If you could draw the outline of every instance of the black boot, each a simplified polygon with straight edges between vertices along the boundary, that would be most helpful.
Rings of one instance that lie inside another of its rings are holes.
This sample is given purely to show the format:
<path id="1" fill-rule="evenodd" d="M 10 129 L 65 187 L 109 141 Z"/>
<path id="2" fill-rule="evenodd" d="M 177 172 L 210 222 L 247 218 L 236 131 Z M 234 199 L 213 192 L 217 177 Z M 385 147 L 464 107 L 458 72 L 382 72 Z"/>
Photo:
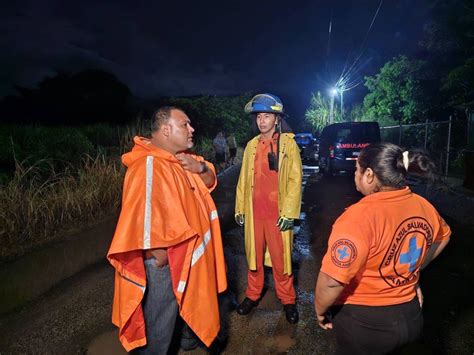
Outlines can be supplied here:
<path id="1" fill-rule="evenodd" d="M 252 309 L 258 305 L 258 302 L 245 297 L 245 299 L 238 305 L 236 309 L 237 313 L 241 315 L 245 315 L 249 313 Z"/>
<path id="2" fill-rule="evenodd" d="M 285 306 L 284 304 L 284 309 L 287 321 L 292 324 L 298 323 L 299 317 L 297 308 L 295 304 L 286 304 Z"/>

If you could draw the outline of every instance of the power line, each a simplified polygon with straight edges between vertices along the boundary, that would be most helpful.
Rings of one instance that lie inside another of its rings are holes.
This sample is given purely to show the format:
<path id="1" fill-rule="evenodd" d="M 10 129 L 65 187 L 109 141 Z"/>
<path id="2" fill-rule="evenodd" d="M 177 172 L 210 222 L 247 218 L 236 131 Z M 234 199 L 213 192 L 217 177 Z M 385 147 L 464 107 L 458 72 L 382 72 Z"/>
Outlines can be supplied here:
<path id="1" fill-rule="evenodd" d="M 360 68 L 366 64 L 366 63 L 362 65 L 358 65 L 358 63 L 364 52 L 368 37 L 371 31 L 376 19 L 378 16 L 381 7 L 383 3 L 383 0 L 380 0 L 379 4 L 373 17 L 365 36 L 363 41 L 362 42 L 359 50 L 359 54 L 354 61 L 346 73 L 344 73 L 346 65 L 343 71 L 338 82 L 344 82 L 354 74 L 358 72 Z"/>

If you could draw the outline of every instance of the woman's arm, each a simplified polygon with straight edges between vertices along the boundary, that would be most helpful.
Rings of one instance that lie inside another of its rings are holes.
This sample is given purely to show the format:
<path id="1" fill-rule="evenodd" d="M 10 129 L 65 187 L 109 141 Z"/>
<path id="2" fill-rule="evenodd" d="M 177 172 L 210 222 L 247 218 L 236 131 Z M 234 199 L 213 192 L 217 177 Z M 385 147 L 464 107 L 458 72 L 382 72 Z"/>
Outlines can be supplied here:
<path id="1" fill-rule="evenodd" d="M 431 247 L 421 267 L 421 271 L 422 270 L 432 261 L 440 254 L 447 245 L 448 244 L 450 239 L 446 238 L 440 242 L 435 242 Z"/>
<path id="2" fill-rule="evenodd" d="M 344 285 L 330 276 L 320 271 L 318 277 L 316 285 L 315 294 L 315 298 L 314 302 L 316 314 L 318 319 L 319 326 L 324 329 L 332 329 L 332 323 L 324 323 L 326 313 L 330 306 L 332 306 L 343 290 Z"/>

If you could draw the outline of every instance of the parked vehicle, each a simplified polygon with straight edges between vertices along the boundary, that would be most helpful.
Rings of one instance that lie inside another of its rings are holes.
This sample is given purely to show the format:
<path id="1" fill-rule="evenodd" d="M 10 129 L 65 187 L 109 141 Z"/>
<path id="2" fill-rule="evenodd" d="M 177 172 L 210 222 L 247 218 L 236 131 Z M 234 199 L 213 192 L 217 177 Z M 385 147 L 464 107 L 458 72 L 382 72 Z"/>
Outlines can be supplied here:
<path id="1" fill-rule="evenodd" d="M 323 130 L 320 137 L 319 155 L 320 159 L 320 171 L 326 174 L 333 174 L 341 172 L 353 172 L 355 168 L 355 163 L 359 154 L 362 149 L 372 143 L 380 142 L 380 129 L 377 122 L 346 122 L 342 123 L 337 123 L 326 126 Z"/>
<path id="2" fill-rule="evenodd" d="M 313 137 L 314 138 L 312 133 L 296 133 L 295 136 L 295 140 L 300 149 L 300 152 L 304 151 L 304 149 L 313 141 Z"/>
<path id="3" fill-rule="evenodd" d="M 313 138 L 312 142 L 307 145 L 304 150 L 301 154 L 302 161 L 306 163 L 311 163 L 318 164 L 319 162 L 319 139 L 317 138 Z"/>

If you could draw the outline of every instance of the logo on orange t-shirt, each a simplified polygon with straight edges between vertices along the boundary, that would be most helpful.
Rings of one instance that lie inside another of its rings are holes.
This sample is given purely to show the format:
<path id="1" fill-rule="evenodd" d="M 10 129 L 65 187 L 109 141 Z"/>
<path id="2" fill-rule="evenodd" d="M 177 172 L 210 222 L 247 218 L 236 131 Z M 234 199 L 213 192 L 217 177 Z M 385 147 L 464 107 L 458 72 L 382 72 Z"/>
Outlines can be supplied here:
<path id="1" fill-rule="evenodd" d="M 424 259 L 425 254 L 432 244 L 433 240 L 433 228 L 424 218 L 418 217 L 412 217 L 402 222 L 397 229 L 387 252 L 379 267 L 379 272 L 384 281 L 391 287 L 402 286 L 417 280 L 419 275 L 419 267 Z"/>
<path id="2" fill-rule="evenodd" d="M 341 239 L 336 241 L 333 245 L 331 250 L 331 254 L 332 262 L 337 266 L 343 268 L 349 267 L 352 262 L 356 259 L 357 255 L 357 249 L 354 243 L 347 239 Z"/>

